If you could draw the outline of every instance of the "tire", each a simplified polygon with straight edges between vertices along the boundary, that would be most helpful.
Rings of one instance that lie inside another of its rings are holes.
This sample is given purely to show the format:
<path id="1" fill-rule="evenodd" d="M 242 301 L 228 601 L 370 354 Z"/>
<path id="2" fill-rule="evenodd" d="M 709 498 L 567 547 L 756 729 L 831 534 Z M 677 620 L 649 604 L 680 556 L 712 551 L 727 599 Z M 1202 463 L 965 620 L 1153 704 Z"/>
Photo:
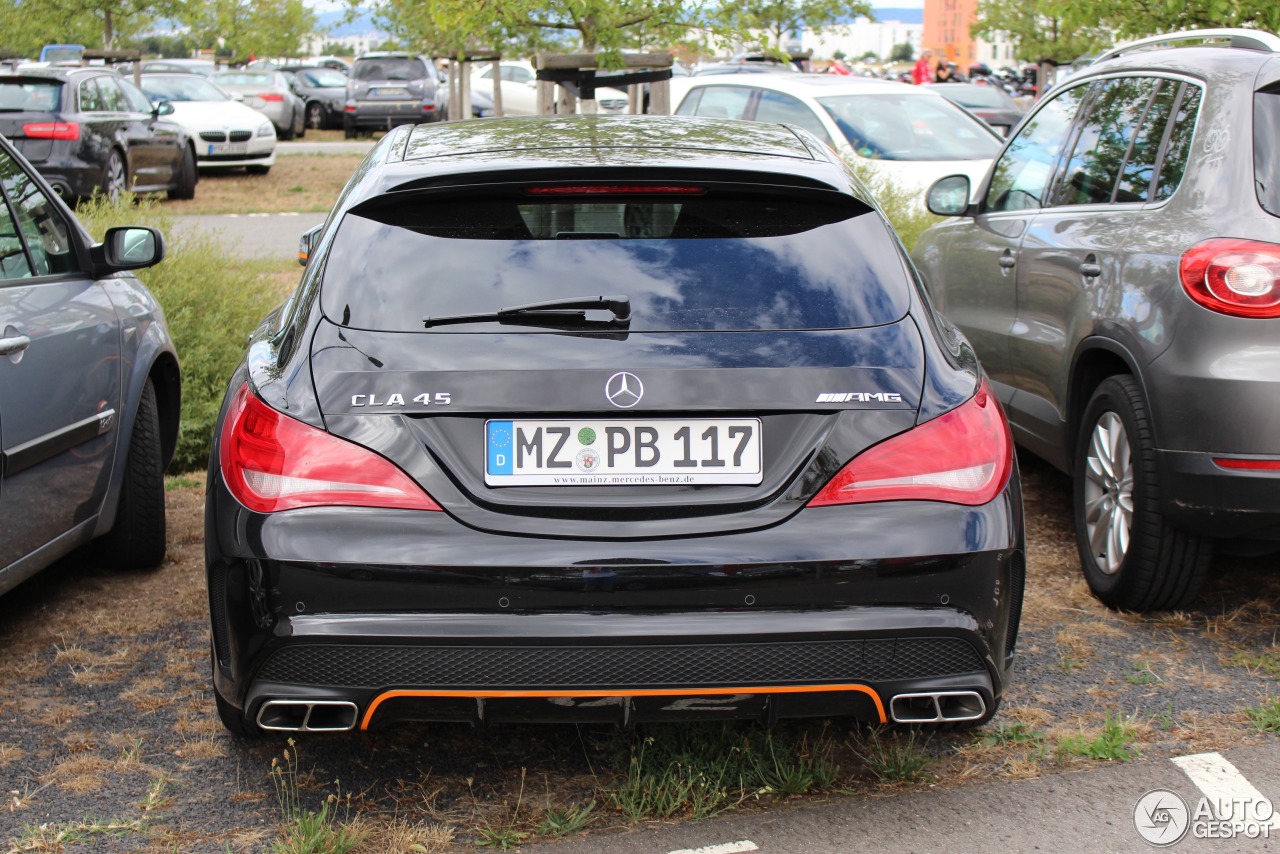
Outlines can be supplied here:
<path id="1" fill-rule="evenodd" d="M 249 722 L 242 713 L 222 697 L 214 686 L 211 690 L 214 697 L 217 714 L 225 729 L 237 738 L 250 739 L 259 738 L 264 733 L 257 726 Z M 218 666 L 212 652 L 211 659 L 214 667 Z"/>
<path id="2" fill-rule="evenodd" d="M 192 149 L 188 146 L 184 146 L 182 155 L 179 163 L 177 180 L 174 187 L 168 191 L 168 198 L 172 200 L 189 200 L 194 198 L 198 176 L 195 156 Z"/>
<path id="3" fill-rule="evenodd" d="M 247 174 L 254 175 L 267 175 L 270 171 L 271 167 L 267 165 L 250 165 L 245 167 Z"/>
<path id="4" fill-rule="evenodd" d="M 112 149 L 104 168 L 101 190 L 104 196 L 113 201 L 117 199 L 121 193 L 126 191 L 129 185 L 127 164 L 119 149 Z"/>
<path id="5" fill-rule="evenodd" d="M 115 569 L 144 569 L 158 567 L 164 560 L 166 528 L 162 454 L 158 410 L 153 383 L 148 378 L 143 388 L 125 463 L 116 517 L 112 530 L 97 541 L 97 557 L 102 564 Z"/>
<path id="6" fill-rule="evenodd" d="M 308 127 L 305 108 L 296 114 L 294 125 L 293 127 L 295 138 L 301 139 L 304 138 Z"/>
<path id="7" fill-rule="evenodd" d="M 294 130 L 292 120 L 288 128 L 276 128 L 278 141 L 288 141 L 294 139 Z"/>
<path id="8" fill-rule="evenodd" d="M 315 130 L 323 129 L 324 125 L 324 112 L 321 102 L 312 102 L 306 105 L 306 118 L 305 123 L 307 128 Z"/>
<path id="9" fill-rule="evenodd" d="M 1161 488 L 1150 416 L 1139 383 L 1130 375 L 1117 375 L 1104 380 L 1093 393 L 1081 422 L 1073 466 L 1074 513 L 1078 547 L 1084 575 L 1095 596 L 1110 607 L 1135 611 L 1150 611 L 1182 608 L 1192 601 L 1202 585 L 1212 559 L 1212 540 L 1176 529 L 1161 514 Z"/>

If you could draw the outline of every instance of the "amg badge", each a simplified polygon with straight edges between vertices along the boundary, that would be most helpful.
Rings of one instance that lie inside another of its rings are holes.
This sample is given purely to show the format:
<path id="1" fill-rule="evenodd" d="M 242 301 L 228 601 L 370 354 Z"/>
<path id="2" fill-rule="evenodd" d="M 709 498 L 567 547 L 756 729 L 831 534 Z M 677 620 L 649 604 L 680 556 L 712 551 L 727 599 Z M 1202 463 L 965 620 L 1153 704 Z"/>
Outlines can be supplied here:
<path id="1" fill-rule="evenodd" d="M 900 393 L 868 392 L 849 392 L 845 393 L 820 393 L 815 402 L 836 403 L 856 401 L 861 402 L 888 402 L 901 403 L 902 399 Z"/>

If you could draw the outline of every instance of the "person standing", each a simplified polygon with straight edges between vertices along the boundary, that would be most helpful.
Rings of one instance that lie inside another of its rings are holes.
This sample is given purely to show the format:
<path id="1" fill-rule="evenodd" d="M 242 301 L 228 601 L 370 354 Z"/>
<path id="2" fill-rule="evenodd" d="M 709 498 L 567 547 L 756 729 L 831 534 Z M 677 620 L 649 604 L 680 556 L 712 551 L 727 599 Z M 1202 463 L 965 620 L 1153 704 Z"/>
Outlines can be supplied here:
<path id="1" fill-rule="evenodd" d="M 912 76 L 912 84 L 917 85 L 932 82 L 934 78 L 933 55 L 931 50 L 925 48 L 913 69 Z"/>
<path id="2" fill-rule="evenodd" d="M 953 76 L 953 70 L 951 64 L 940 59 L 937 66 L 935 82 L 940 83 L 952 82 Z"/>

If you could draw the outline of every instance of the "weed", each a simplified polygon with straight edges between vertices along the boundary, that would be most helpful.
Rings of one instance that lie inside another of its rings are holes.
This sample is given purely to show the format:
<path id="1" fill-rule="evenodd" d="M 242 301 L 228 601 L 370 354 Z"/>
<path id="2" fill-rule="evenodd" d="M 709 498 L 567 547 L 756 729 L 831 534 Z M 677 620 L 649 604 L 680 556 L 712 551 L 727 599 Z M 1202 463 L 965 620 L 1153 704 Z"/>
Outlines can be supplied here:
<path id="1" fill-rule="evenodd" d="M 1132 744 L 1135 734 L 1130 720 L 1107 713 L 1101 733 L 1091 739 L 1085 734 L 1061 737 L 1058 741 L 1056 754 L 1059 761 L 1072 757 L 1077 757 L 1113 761 L 1126 761 L 1135 757 L 1138 751 Z"/>
<path id="2" fill-rule="evenodd" d="M 673 733 L 671 739 L 643 738 L 631 745 L 626 774 L 622 784 L 609 795 L 615 806 L 632 821 L 646 818 L 667 818 L 683 814 L 695 819 L 708 817 L 741 802 L 743 795 L 734 795 L 730 788 L 739 766 L 739 747 L 726 745 L 725 727 L 719 735 L 698 748 Z"/>
<path id="3" fill-rule="evenodd" d="M 821 741 L 816 748 L 810 750 L 806 736 L 794 750 L 779 751 L 771 732 L 765 735 L 765 746 L 768 750 L 767 757 L 753 752 L 754 770 L 759 781 L 763 785 L 760 791 L 790 795 L 800 795 L 816 789 L 820 790 L 831 789 L 839 775 L 840 767 L 833 763 L 831 756 L 832 750 L 831 743 Z"/>
<path id="4" fill-rule="evenodd" d="M 515 829 L 519 816 L 527 774 L 526 769 L 522 767 L 520 783 L 516 801 L 510 817 L 510 821 L 499 825 L 479 829 L 481 839 L 478 844 L 484 847 L 490 847 L 500 850 L 510 850 L 518 847 L 522 842 L 528 838 L 529 834 Z"/>
<path id="5" fill-rule="evenodd" d="M 272 843 L 272 850 L 277 854 L 348 854 L 364 840 L 364 833 L 358 828 L 338 819 L 337 814 L 340 810 L 347 814 L 350 808 L 350 795 L 343 801 L 340 790 L 337 795 L 330 794 L 323 802 L 319 811 L 309 810 L 304 812 L 301 806 L 298 773 L 298 756 L 294 739 L 290 738 L 281 758 L 272 758 L 271 774 L 282 816 L 281 837 Z"/>
<path id="6" fill-rule="evenodd" d="M 985 746 L 1001 746 L 1013 744 L 1038 744 L 1044 741 L 1045 734 L 1037 730 L 1033 730 L 1026 724 L 1019 722 L 1010 723 L 1000 722 L 993 727 L 980 734 L 979 741 Z"/>
<path id="7" fill-rule="evenodd" d="M 140 807 L 144 815 L 151 815 L 168 806 L 172 799 L 167 793 L 169 782 L 167 776 L 161 776 L 152 782 Z"/>
<path id="8" fill-rule="evenodd" d="M 146 833 L 145 821 L 116 819 L 100 820 L 87 817 L 77 822 L 58 823 L 46 823 L 38 825 L 24 825 L 20 836 L 12 841 L 14 851 L 62 851 L 65 846 L 88 845 L 94 838 L 103 836 L 121 838 Z"/>
<path id="9" fill-rule="evenodd" d="M 932 760 L 924 749 L 927 737 L 921 743 L 918 730 L 909 730 L 904 737 L 901 730 L 891 730 L 886 739 L 883 728 L 873 728 L 863 740 L 861 750 L 855 751 L 867 767 L 882 783 L 912 783 L 923 780 L 932 780 L 929 770 Z"/>
<path id="10" fill-rule="evenodd" d="M 1126 681 L 1131 684 L 1138 685 L 1148 685 L 1157 683 L 1163 681 L 1158 675 L 1151 670 L 1150 663 L 1145 661 L 1138 661 L 1133 664 L 1133 669 L 1126 676 Z"/>
<path id="11" fill-rule="evenodd" d="M 573 804 L 562 809 L 549 806 L 544 812 L 537 826 L 537 834 L 560 837 L 578 833 L 595 820 L 594 810 L 596 804 L 592 801 L 580 804 Z"/>
<path id="12" fill-rule="evenodd" d="M 1246 715 L 1260 731 L 1280 734 L 1280 698 L 1273 698 L 1256 707 L 1249 707 L 1244 710 Z"/>
<path id="13" fill-rule="evenodd" d="M 1268 651 L 1257 652 L 1239 651 L 1223 659 L 1223 663 L 1229 666 L 1241 667 L 1255 673 L 1260 672 L 1272 676 L 1280 677 L 1280 648 L 1272 646 Z"/>
<path id="14" fill-rule="evenodd" d="M 166 490 L 185 488 L 202 488 L 204 485 L 204 479 L 201 475 L 194 474 L 189 474 L 167 475 L 164 482 Z"/>

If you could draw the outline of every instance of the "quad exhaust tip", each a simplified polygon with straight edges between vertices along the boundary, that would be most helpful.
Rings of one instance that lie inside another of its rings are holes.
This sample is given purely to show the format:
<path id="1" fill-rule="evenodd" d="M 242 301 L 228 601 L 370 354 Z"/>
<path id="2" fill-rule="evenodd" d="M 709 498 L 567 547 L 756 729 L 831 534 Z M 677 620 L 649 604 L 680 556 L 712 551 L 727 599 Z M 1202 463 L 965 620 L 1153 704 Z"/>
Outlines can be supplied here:
<path id="1" fill-rule="evenodd" d="M 974 691 L 945 691 L 903 694 L 895 695 L 890 702 L 890 717 L 895 723 L 912 724 L 956 722 L 978 720 L 986 714 L 985 702 L 980 694 Z"/>
<path id="2" fill-rule="evenodd" d="M 267 731 L 310 732 L 330 732 L 351 730 L 356 726 L 358 710 L 355 702 L 331 700 L 270 700 L 262 704 L 257 716 L 257 727 Z"/>

